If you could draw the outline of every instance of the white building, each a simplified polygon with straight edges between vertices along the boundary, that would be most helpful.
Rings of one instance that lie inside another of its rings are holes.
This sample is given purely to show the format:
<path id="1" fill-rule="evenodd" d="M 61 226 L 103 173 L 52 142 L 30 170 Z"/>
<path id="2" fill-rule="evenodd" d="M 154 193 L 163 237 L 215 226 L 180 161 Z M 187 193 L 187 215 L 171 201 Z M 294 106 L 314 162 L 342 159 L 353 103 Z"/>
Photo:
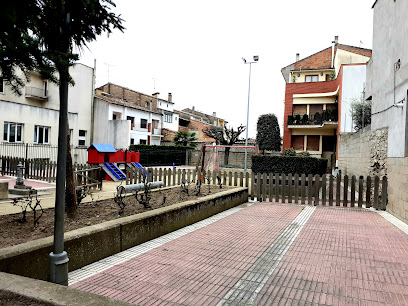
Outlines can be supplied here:
<path id="1" fill-rule="evenodd" d="M 159 104 L 157 97 L 146 95 L 124 87 L 110 83 L 100 86 L 96 91 L 94 106 L 94 143 L 102 143 L 111 144 L 117 149 L 121 148 L 125 149 L 134 144 L 160 145 L 162 136 L 161 133 L 163 116 L 162 111 L 156 106 L 158 104 L 166 108 L 173 108 L 173 103 L 161 100 Z"/>
<path id="2" fill-rule="evenodd" d="M 408 30 L 408 23 L 406 18 L 408 11 L 408 1 L 376 0 L 373 5 L 373 55 L 367 66 L 366 100 L 372 100 L 371 130 L 372 134 L 380 134 L 382 129 L 388 131 L 386 166 L 389 183 L 388 203 L 387 210 L 402 220 L 408 223 L 408 119 L 408 41 L 406 37 Z"/>
<path id="3" fill-rule="evenodd" d="M 179 123 L 178 118 L 179 120 L 178 116 L 174 111 L 174 104 L 172 101 L 172 95 L 170 92 L 168 95 L 168 100 L 165 100 L 158 98 L 159 93 L 156 93 L 152 95 L 157 99 L 157 109 L 162 113 L 163 117 L 162 124 L 162 128 L 177 132 L 178 130 Z"/>
<path id="4" fill-rule="evenodd" d="M 8 85 L 7 87 L 4 80 L 0 78 L 0 125 L 3 129 L 2 143 L 0 149 L 0 151 L 12 143 L 15 147 L 19 144 L 28 144 L 53 146 L 57 146 L 58 140 L 59 110 L 59 87 L 55 84 L 43 80 L 38 73 L 30 73 L 30 80 L 22 90 L 22 96 L 16 95 Z M 68 112 L 69 124 L 71 135 L 71 142 L 73 146 L 89 146 L 90 142 L 90 137 L 92 133 L 91 124 L 93 97 L 93 89 L 94 69 L 81 64 L 76 64 L 70 68 L 70 74 L 75 82 L 75 86 L 70 86 L 68 96 Z"/>

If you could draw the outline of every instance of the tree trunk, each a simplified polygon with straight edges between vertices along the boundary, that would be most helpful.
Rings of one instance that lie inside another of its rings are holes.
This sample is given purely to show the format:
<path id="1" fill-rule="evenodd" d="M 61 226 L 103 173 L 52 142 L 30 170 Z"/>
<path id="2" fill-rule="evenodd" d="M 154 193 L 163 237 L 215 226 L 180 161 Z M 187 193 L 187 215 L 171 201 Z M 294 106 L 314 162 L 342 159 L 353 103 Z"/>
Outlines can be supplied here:
<path id="1" fill-rule="evenodd" d="M 59 254 L 64 251 L 64 229 L 65 207 L 65 191 L 66 175 L 67 153 L 67 136 L 68 114 L 68 79 L 67 77 L 68 65 L 57 67 L 60 77 L 59 95 L 60 99 L 59 120 L 58 143 L 57 169 L 56 178 L 55 212 L 54 231 L 54 243 L 53 254 Z M 51 281 L 56 281 L 55 277 L 51 275 Z"/>
<path id="2" fill-rule="evenodd" d="M 72 218 L 76 216 L 77 204 L 76 189 L 76 185 L 73 166 L 71 150 L 70 141 L 69 123 L 68 121 L 67 130 L 67 151 L 66 174 L 66 179 L 65 200 L 66 210 L 68 217 Z"/>
<path id="3" fill-rule="evenodd" d="M 230 147 L 225 147 L 224 163 L 224 165 L 228 165 L 229 159 Z"/>

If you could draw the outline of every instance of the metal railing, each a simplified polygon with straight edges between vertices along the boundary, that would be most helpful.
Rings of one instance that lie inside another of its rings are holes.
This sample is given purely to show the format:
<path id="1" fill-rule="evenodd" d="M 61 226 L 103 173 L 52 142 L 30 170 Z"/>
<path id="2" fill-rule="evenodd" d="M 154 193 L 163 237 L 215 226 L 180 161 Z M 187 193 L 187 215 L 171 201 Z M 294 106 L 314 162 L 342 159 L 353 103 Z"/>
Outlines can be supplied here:
<path id="1" fill-rule="evenodd" d="M 287 124 L 290 125 L 322 125 L 323 123 L 330 122 L 338 122 L 338 116 L 337 111 L 329 112 L 323 111 L 323 113 L 317 113 L 313 115 L 306 115 L 308 114 L 300 115 L 289 115 L 288 118 Z"/>
<path id="2" fill-rule="evenodd" d="M 136 131 L 140 131 L 147 132 L 148 130 L 148 125 L 133 124 L 132 126 L 132 130 Z"/>
<path id="3" fill-rule="evenodd" d="M 29 86 L 26 86 L 25 89 L 25 96 L 34 97 L 43 99 L 47 99 L 47 95 L 46 90 L 42 88 L 38 88 Z"/>
<path id="4" fill-rule="evenodd" d="M 21 143 L 10 143 L 4 142 L 0 144 L 0 156 L 6 156 L 25 159 L 38 159 L 47 160 L 51 162 L 57 162 L 58 146 L 50 145 L 35 144 Z M 88 158 L 87 151 L 87 147 L 81 147 L 71 146 L 71 150 L 72 158 L 74 163 L 83 164 L 87 162 Z"/>

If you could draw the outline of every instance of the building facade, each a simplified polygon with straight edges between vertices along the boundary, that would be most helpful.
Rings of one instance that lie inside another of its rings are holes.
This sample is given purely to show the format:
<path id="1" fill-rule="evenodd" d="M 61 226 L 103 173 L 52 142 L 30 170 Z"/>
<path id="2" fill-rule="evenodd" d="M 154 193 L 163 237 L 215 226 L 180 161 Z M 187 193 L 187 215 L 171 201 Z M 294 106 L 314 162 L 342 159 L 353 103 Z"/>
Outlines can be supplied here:
<path id="1" fill-rule="evenodd" d="M 22 96 L 16 95 L 4 80 L 0 78 L 0 125 L 3 129 L 2 142 L 0 148 L 0 154 L 18 157 L 30 157 L 22 153 L 21 147 L 25 147 L 24 152 L 26 152 L 28 145 L 36 158 L 46 158 L 39 153 L 41 147 L 49 150 L 50 160 L 56 161 L 56 157 L 58 141 L 59 113 L 59 86 L 42 79 L 38 73 L 31 72 L 29 81 L 22 90 Z M 91 144 L 92 126 L 91 121 L 92 113 L 94 69 L 81 64 L 76 64 L 70 68 L 70 74 L 75 82 L 75 86 L 70 86 L 68 93 L 68 116 L 71 139 L 71 143 L 74 148 L 85 148 Z M 84 160 L 77 160 L 76 152 L 73 152 L 74 161 L 84 162 Z"/>
<path id="2" fill-rule="evenodd" d="M 0 123 L 3 128 L 3 143 L 23 143 L 38 144 L 57 145 L 58 141 L 59 99 L 59 88 L 57 85 L 41 79 L 40 75 L 36 73 L 30 73 L 30 80 L 22 90 L 22 95 L 19 96 L 13 93 L 11 88 L 6 85 L 4 80 L 1 80 L 0 93 Z M 90 144 L 91 126 L 90 120 L 92 111 L 93 85 L 93 69 L 81 64 L 77 64 L 70 68 L 70 74 L 75 82 L 75 86 L 70 86 L 68 94 L 68 110 L 69 124 L 71 132 L 71 140 L 74 145 L 86 146 Z"/>
<path id="3" fill-rule="evenodd" d="M 163 116 L 158 100 L 157 95 L 150 96 L 116 84 L 108 83 L 96 89 L 95 93 L 94 114 L 94 143 L 102 143 L 111 144 L 116 148 L 127 148 L 133 144 L 160 145 L 162 136 L 162 125 Z M 162 99 L 160 103 L 166 103 Z"/>
<path id="4" fill-rule="evenodd" d="M 332 46 L 301 60 L 297 53 L 296 62 L 282 69 L 282 74 L 286 82 L 284 122 L 283 149 L 293 147 L 297 152 L 306 151 L 315 156 L 329 159 L 329 167 L 334 167 L 335 163 L 339 133 L 348 131 L 352 125 L 349 109 L 353 99 L 361 99 L 364 90 L 365 74 L 365 63 L 370 59 L 371 50 L 339 44 L 337 35 Z"/>
<path id="5" fill-rule="evenodd" d="M 373 25 L 373 55 L 367 66 L 366 100 L 372 102 L 371 131 L 374 135 L 385 129 L 388 130 L 387 163 L 387 173 L 389 181 L 389 189 L 387 210 L 408 223 L 408 193 L 407 189 L 408 177 L 408 126 L 407 115 L 408 109 L 407 105 L 408 95 L 408 42 L 406 38 L 408 31 L 408 25 L 406 18 L 408 11 L 408 1 L 377 0 L 373 5 L 374 16 Z"/>

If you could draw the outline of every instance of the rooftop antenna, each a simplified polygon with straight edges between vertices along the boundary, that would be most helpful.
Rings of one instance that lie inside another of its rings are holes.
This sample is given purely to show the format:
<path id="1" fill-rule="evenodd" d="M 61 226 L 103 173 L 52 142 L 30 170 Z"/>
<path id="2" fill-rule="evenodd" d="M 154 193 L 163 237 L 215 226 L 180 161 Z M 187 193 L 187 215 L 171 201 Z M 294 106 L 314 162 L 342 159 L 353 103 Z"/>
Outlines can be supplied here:
<path id="1" fill-rule="evenodd" d="M 115 65 L 104 62 L 104 63 L 107 67 L 108 79 L 108 84 L 110 81 L 110 68 L 111 66 L 115 66 Z"/>
<path id="2" fill-rule="evenodd" d="M 364 43 L 360 40 L 359 48 L 361 48 L 361 47 L 363 44 Z"/>
<path id="3" fill-rule="evenodd" d="M 157 79 L 156 78 L 152 78 L 154 87 L 153 93 L 157 92 L 156 91 L 156 88 L 155 90 L 156 87 L 155 88 L 156 85 L 156 81 Z"/>

